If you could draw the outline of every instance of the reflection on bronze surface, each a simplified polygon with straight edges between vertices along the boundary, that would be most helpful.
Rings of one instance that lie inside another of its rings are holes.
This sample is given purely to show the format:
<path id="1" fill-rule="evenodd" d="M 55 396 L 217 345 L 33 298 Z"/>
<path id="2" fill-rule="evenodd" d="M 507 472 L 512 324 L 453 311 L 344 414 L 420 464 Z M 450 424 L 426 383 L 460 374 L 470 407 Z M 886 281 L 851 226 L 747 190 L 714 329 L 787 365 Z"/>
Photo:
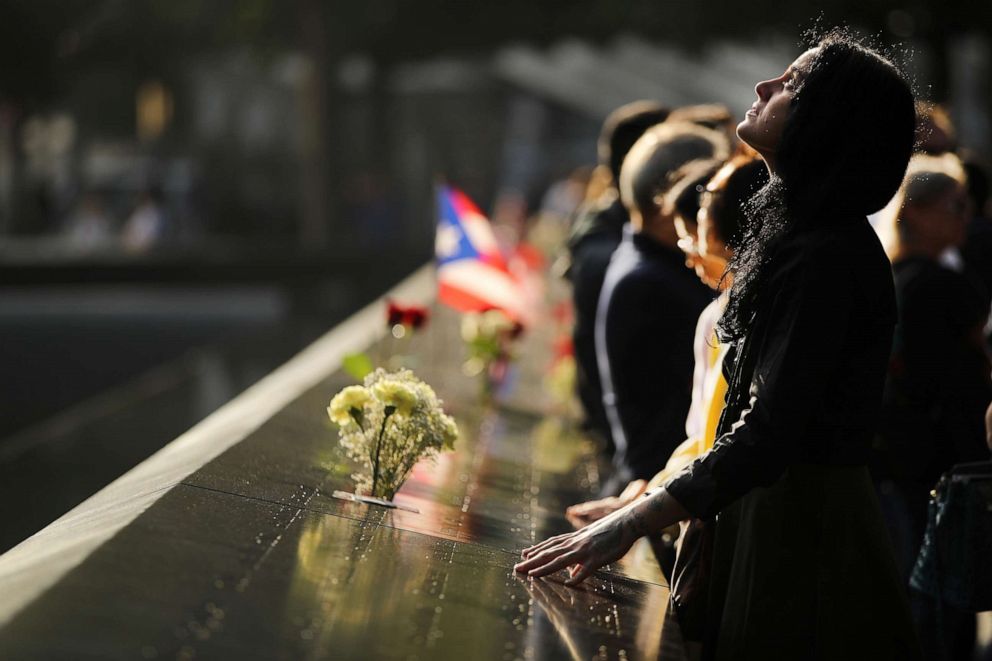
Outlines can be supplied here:
<path id="1" fill-rule="evenodd" d="M 296 400 L 241 442 L 178 485 L 0 631 L 0 658 L 50 658 L 71 650 L 93 650 L 92 655 L 169 658 L 241 658 L 480 659 L 498 661 L 583 658 L 680 659 L 678 630 L 668 631 L 666 585 L 626 560 L 598 573 L 580 590 L 549 581 L 528 583 L 512 573 L 520 549 L 544 537 L 571 530 L 563 515 L 566 506 L 587 498 L 598 485 L 598 465 L 593 450 L 570 430 L 540 415 L 538 395 L 527 389 L 541 360 L 520 360 L 522 375 L 512 409 L 479 409 L 456 369 L 442 360 L 424 364 L 425 375 L 448 401 L 463 427 L 464 444 L 434 465 L 422 464 L 395 498 L 421 510 L 417 514 L 342 501 L 329 496 L 335 488 L 349 489 L 352 468 L 339 452 L 323 419 L 326 393 L 346 382 L 336 374 Z M 447 323 L 439 312 L 431 333 Z M 523 346 L 541 339 L 536 329 Z"/>

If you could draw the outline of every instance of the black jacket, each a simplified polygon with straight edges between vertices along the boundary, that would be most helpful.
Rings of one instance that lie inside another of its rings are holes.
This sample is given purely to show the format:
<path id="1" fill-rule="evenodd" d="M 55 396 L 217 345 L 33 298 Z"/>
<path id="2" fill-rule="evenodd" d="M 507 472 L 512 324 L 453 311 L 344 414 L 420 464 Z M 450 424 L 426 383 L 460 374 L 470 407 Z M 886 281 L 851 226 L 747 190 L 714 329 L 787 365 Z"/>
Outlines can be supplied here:
<path id="1" fill-rule="evenodd" d="M 602 438 L 608 451 L 612 451 L 613 446 L 608 423 L 602 401 L 602 391 L 595 352 L 594 329 L 597 304 L 604 279 L 612 255 L 622 239 L 622 227 L 629 220 L 628 213 L 617 196 L 603 200 L 580 211 L 575 221 L 573 232 L 569 239 L 570 265 L 568 277 L 572 284 L 575 319 L 573 331 L 573 344 L 576 358 L 578 394 L 586 415 L 585 424 L 588 430 Z"/>
<path id="2" fill-rule="evenodd" d="M 944 267 L 935 261 L 920 257 L 911 257 L 897 262 L 894 267 L 899 316 L 886 388 L 874 470 L 876 478 L 891 478 L 915 491 L 924 513 L 928 494 L 940 475 L 955 463 L 984 460 L 989 456 L 985 440 L 984 414 L 992 395 L 989 379 L 989 364 L 980 344 L 980 330 L 988 316 L 987 304 L 965 276 Z"/>
<path id="3" fill-rule="evenodd" d="M 753 488 L 774 484 L 790 466 L 802 463 L 838 466 L 866 464 L 877 422 L 896 317 L 896 303 L 890 265 L 874 232 L 863 218 L 815 230 L 787 240 L 779 249 L 760 295 L 754 326 L 738 352 L 715 447 L 666 484 L 668 491 L 696 518 L 710 518 Z"/>
<path id="4" fill-rule="evenodd" d="M 644 234 L 633 234 L 628 227 L 623 241 L 614 254 L 606 274 L 597 311 L 595 337 L 604 404 L 616 449 L 614 463 L 620 484 L 633 478 L 649 479 L 664 466 L 674 449 L 685 437 L 685 421 L 691 398 L 693 366 L 693 339 L 699 315 L 714 295 L 685 264 L 685 257 L 679 250 L 661 244 Z"/>

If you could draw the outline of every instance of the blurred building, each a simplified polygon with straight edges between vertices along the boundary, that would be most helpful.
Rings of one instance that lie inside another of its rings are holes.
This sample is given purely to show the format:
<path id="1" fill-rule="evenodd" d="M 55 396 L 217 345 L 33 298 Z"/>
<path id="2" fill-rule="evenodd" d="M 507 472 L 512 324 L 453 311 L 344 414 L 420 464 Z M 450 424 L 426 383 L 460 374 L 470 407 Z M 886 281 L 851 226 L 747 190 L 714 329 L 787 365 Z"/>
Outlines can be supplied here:
<path id="1" fill-rule="evenodd" d="M 85 0 L 64 3 L 5 0 L 0 5 L 2 54 L 24 70 L 0 75 L 0 237 L 73 237 L 73 223 L 102 213 L 107 235 L 116 238 L 146 192 L 159 191 L 163 229 L 151 244 L 157 247 L 220 246 L 224 251 L 244 241 L 310 250 L 346 245 L 373 250 L 390 242 L 429 253 L 432 216 L 429 188 L 438 176 L 458 181 L 487 207 L 507 188 L 534 199 L 549 182 L 594 159 L 591 139 L 604 115 L 619 104 L 637 98 L 656 98 L 672 105 L 719 101 L 740 114 L 750 104 L 754 82 L 778 72 L 798 51 L 796 34 L 822 9 L 825 25 L 842 7 L 792 8 L 730 19 L 727 2 L 665 7 L 636 1 L 623 10 L 587 0 L 565 9 L 552 4 L 511 2 L 499 8 L 455 8 L 433 0 L 411 7 L 395 0 L 380 0 L 360 8 L 313 0 L 205 2 Z M 964 145 L 984 155 L 989 151 L 989 9 L 977 2 L 973 7 L 921 6 L 911 10 L 847 9 L 836 18 L 912 46 L 907 56 L 922 91 L 949 103 Z M 115 248 L 116 242 L 86 239 L 82 248 Z"/>

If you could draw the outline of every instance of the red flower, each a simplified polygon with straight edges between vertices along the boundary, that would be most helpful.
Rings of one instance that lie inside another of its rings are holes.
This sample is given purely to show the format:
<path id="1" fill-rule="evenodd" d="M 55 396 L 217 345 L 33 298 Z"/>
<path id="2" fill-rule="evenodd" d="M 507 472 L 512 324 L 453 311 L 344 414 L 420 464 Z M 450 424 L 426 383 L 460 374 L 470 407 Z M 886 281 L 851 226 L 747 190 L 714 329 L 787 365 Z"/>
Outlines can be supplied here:
<path id="1" fill-rule="evenodd" d="M 553 345 L 553 354 L 556 361 L 564 357 L 570 356 L 574 356 L 574 346 L 571 336 L 562 334 L 556 338 Z"/>
<path id="2" fill-rule="evenodd" d="M 552 315 L 556 322 L 560 324 L 569 324 L 573 323 L 574 317 L 574 312 L 571 299 L 569 299 L 556 304 L 552 311 Z"/>
<path id="3" fill-rule="evenodd" d="M 429 309 L 419 306 L 401 306 L 392 301 L 387 301 L 387 321 L 390 327 L 398 324 L 415 329 L 421 328 L 427 321 L 429 317 Z"/>

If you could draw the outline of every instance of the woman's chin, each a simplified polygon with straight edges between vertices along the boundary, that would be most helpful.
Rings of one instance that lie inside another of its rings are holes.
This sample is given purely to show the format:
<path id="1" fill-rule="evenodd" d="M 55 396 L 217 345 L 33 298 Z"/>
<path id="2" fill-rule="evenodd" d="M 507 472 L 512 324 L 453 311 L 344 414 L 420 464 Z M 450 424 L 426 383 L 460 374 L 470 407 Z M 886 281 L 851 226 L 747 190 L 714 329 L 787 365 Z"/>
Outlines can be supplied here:
<path id="1" fill-rule="evenodd" d="M 757 134 L 758 130 L 756 119 L 753 115 L 747 115 L 737 126 L 736 132 L 738 137 L 744 142 L 751 144 L 749 138 L 753 138 Z"/>

